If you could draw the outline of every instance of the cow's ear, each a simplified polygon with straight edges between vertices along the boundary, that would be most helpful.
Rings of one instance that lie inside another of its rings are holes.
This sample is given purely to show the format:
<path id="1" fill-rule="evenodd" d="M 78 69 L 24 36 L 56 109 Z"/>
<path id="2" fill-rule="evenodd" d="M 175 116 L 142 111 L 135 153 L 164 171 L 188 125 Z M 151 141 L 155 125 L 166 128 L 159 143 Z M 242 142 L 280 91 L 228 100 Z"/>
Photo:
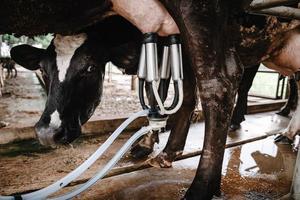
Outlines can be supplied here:
<path id="1" fill-rule="evenodd" d="M 45 54 L 46 50 L 30 46 L 31 45 L 18 45 L 20 46 L 13 47 L 10 52 L 11 56 L 12 59 L 18 64 L 22 66 L 27 69 L 32 70 L 36 70 L 40 68 L 40 66 L 39 64 L 42 58 Z"/>

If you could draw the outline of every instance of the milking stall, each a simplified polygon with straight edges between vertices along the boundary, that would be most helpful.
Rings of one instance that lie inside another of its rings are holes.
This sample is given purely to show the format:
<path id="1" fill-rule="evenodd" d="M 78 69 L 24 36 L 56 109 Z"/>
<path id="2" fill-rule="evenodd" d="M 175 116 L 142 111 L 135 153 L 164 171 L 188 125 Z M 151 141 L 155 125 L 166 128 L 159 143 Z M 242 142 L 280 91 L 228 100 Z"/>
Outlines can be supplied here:
<path id="1" fill-rule="evenodd" d="M 107 200 L 192 200 L 226 199 L 241 200 L 291 199 L 300 200 L 300 95 L 300 0 L 97 0 L 49 0 L 2 0 L 0 4 L 0 200 L 84 199 Z"/>

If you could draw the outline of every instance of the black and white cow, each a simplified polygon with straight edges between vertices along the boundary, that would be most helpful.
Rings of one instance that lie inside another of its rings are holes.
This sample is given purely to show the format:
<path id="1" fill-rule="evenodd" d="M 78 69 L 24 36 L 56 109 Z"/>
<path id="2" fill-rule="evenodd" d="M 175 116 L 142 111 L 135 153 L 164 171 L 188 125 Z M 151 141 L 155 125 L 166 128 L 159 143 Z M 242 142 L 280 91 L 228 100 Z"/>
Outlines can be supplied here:
<path id="1" fill-rule="evenodd" d="M 106 4 L 96 14 L 104 16 L 114 11 L 123 16 L 139 28 L 143 32 L 157 32 L 162 35 L 166 35 L 180 32 L 182 37 L 184 58 L 185 81 L 184 85 L 185 99 L 182 108 L 176 113 L 175 118 L 180 121 L 173 128 L 166 147 L 158 157 L 158 161 L 170 161 L 180 153 L 184 146 L 189 124 L 189 118 L 194 108 L 195 102 L 195 87 L 200 91 L 200 97 L 205 119 L 205 139 L 203 147 L 203 151 L 195 177 L 184 197 L 189 200 L 204 199 L 210 199 L 215 195 L 220 195 L 221 171 L 227 132 L 240 76 L 242 72 L 242 64 L 237 46 L 240 30 L 236 20 L 237 12 L 242 9 L 241 1 L 197 0 L 113 0 L 101 2 Z M 117 46 L 111 46 L 115 40 L 110 40 L 98 34 L 87 32 L 73 36 L 65 36 L 57 35 L 52 44 L 45 50 L 38 49 L 27 46 L 15 47 L 11 53 L 16 62 L 29 69 L 42 69 L 49 89 L 45 111 L 36 126 L 37 134 L 42 144 L 52 144 L 59 139 L 69 142 L 75 139 L 80 133 L 80 127 L 89 117 L 98 103 L 101 93 L 105 63 L 110 60 L 118 66 L 125 64 L 133 66 L 137 63 L 136 48 L 130 48 L 132 43 L 115 43 Z M 273 54 L 269 52 L 270 57 L 264 59 L 269 66 L 287 75 L 299 69 L 300 58 L 297 59 L 298 48 L 289 55 L 289 50 L 293 49 L 293 42 L 288 41 L 280 53 Z M 262 43 L 262 47 L 254 51 L 257 63 L 265 53 L 270 42 Z M 118 39 L 127 31 L 115 31 L 110 35 Z M 246 55 L 251 53 L 248 47 Z M 105 30 L 105 25 L 100 32 Z M 287 61 L 290 65 L 284 65 Z M 26 30 L 26 23 L 23 31 Z M 131 54 L 134 49 L 135 53 Z"/>
<path id="2" fill-rule="evenodd" d="M 41 49 L 26 45 L 22 45 L 15 47 L 11 50 L 11 56 L 17 63 L 26 68 L 32 70 L 41 69 L 47 90 L 48 96 L 44 112 L 35 127 L 37 135 L 41 144 L 47 145 L 51 145 L 60 140 L 67 142 L 71 142 L 81 134 L 81 126 L 90 118 L 100 101 L 102 92 L 105 70 L 105 66 L 108 61 L 112 61 L 116 65 L 125 68 L 135 67 L 137 65 L 140 46 L 140 32 L 127 22 L 120 18 L 116 17 L 101 24 L 101 29 L 94 28 L 78 34 L 77 35 L 65 36 L 57 34 L 47 49 Z"/>

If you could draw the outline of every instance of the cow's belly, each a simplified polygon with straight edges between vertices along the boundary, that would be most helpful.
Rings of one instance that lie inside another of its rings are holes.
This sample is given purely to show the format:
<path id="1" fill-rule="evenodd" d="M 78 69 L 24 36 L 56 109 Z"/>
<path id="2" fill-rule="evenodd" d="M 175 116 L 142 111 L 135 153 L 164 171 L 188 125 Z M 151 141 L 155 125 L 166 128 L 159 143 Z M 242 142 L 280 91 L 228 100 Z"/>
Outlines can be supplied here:
<path id="1" fill-rule="evenodd" d="M 156 0 L 112 0 L 113 6 L 113 10 L 118 14 L 125 18 L 137 27 L 140 31 L 144 33 L 153 32 L 157 32 L 159 35 L 164 36 L 179 33 L 179 30 L 175 22 L 168 12 L 160 2 Z"/>

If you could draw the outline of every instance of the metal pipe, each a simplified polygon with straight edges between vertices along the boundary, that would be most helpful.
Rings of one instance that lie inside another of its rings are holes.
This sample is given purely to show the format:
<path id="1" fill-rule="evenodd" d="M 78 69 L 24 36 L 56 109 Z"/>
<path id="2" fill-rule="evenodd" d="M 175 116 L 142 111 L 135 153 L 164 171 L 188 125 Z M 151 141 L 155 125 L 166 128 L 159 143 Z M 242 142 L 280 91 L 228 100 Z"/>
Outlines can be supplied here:
<path id="1" fill-rule="evenodd" d="M 146 63 L 146 81 L 148 82 L 157 81 L 159 80 L 158 71 L 157 49 L 157 34 L 155 33 L 148 33 L 144 34 L 145 53 Z"/>
<path id="2" fill-rule="evenodd" d="M 158 67 L 157 62 L 156 47 L 156 43 L 147 43 L 146 46 L 146 65 L 147 73 L 146 80 L 147 82 L 158 81 Z"/>
<path id="3" fill-rule="evenodd" d="M 300 20 L 300 9 L 296 8 L 293 8 L 284 6 L 281 6 L 277 7 L 267 9 L 259 10 L 251 11 L 253 10 L 246 11 L 251 14 L 264 15 L 269 15 L 283 18 L 294 19 Z"/>
<path id="4" fill-rule="evenodd" d="M 107 178 L 116 176 L 137 171 L 146 169 L 154 167 L 147 162 L 141 162 L 143 163 L 133 164 L 128 166 L 120 167 L 112 169 L 110 173 L 109 173 L 103 178 Z M 265 135 L 255 137 L 240 141 L 234 142 L 227 144 L 226 144 L 225 148 L 231 148 L 235 147 L 249 143 L 265 139 L 268 137 L 276 135 L 280 130 L 281 129 L 264 134 Z M 198 150 L 191 152 L 180 155 L 174 161 L 178 161 L 190 158 L 201 155 L 202 154 L 202 150 Z M 91 178 L 85 178 L 73 182 L 69 185 L 66 187 L 71 186 L 75 186 L 86 182 Z"/>
<path id="5" fill-rule="evenodd" d="M 163 54 L 161 64 L 161 69 L 160 78 L 163 79 L 168 79 L 170 76 L 170 70 L 169 53 L 169 48 L 168 46 L 164 46 L 163 50 Z"/>
<path id="6" fill-rule="evenodd" d="M 260 10 L 274 7 L 281 6 L 289 5 L 299 3 L 299 0 L 255 0 L 251 2 L 248 9 L 253 11 L 254 10 Z"/>
<path id="7" fill-rule="evenodd" d="M 180 79 L 183 80 L 184 76 L 183 67 L 182 52 L 182 47 L 180 43 L 178 47 L 179 49 L 179 56 L 180 70 Z"/>
<path id="8" fill-rule="evenodd" d="M 170 61 L 169 50 L 169 46 L 164 46 L 160 70 L 160 74 L 159 91 L 159 95 L 163 103 L 166 99 L 167 97 L 170 80 Z"/>
<path id="9" fill-rule="evenodd" d="M 141 48 L 140 61 L 139 59 L 138 74 L 137 72 L 138 78 L 143 79 L 145 79 L 147 74 L 146 73 L 146 54 L 145 56 L 146 52 L 145 54 L 146 48 L 144 43 Z"/>
<path id="10" fill-rule="evenodd" d="M 170 45 L 170 54 L 171 70 L 172 78 L 174 81 L 178 81 L 180 78 L 180 70 L 181 66 L 180 61 L 180 56 L 179 45 L 177 44 L 174 44 Z"/>

